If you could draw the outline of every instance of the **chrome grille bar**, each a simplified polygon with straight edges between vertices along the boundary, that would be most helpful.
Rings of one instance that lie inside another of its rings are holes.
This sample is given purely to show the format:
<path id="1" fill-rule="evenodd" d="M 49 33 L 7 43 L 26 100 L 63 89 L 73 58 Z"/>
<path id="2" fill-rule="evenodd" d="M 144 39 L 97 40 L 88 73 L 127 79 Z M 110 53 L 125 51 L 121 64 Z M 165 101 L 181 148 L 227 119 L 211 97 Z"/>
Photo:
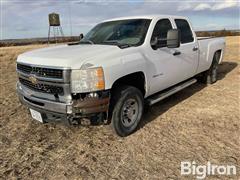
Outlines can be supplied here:
<path id="1" fill-rule="evenodd" d="M 63 87 L 58 86 L 56 85 L 52 85 L 41 83 L 34 84 L 30 81 L 26 79 L 24 79 L 20 77 L 19 78 L 19 82 L 25 86 L 35 91 L 44 92 L 42 93 L 56 94 L 63 95 L 64 92 Z"/>
<path id="2" fill-rule="evenodd" d="M 17 64 L 17 70 L 26 74 L 33 74 L 40 77 L 53 78 L 59 79 L 63 79 L 63 70 L 61 69 L 55 69 L 39 67 L 33 67 L 29 65 L 19 64 Z"/>

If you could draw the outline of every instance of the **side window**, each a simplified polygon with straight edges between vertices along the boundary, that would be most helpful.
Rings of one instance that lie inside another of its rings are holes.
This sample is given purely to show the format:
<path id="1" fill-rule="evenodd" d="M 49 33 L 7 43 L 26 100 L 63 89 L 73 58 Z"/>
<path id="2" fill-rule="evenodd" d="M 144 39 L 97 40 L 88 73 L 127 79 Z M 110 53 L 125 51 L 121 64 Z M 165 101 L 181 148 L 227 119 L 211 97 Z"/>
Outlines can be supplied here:
<path id="1" fill-rule="evenodd" d="M 181 42 L 182 44 L 186 43 L 193 42 L 194 39 L 193 36 L 191 29 L 188 22 L 186 20 L 182 19 L 175 19 L 175 22 L 178 30 L 179 28 L 181 32 Z"/>
<path id="2" fill-rule="evenodd" d="M 167 34 L 168 30 L 172 29 L 172 27 L 171 23 L 169 19 L 162 19 L 157 22 L 153 31 L 152 37 L 151 38 L 151 42 L 153 42 L 156 38 L 158 39 L 158 43 L 157 47 L 159 48 L 160 47 L 166 47 L 166 44 L 167 40 L 166 42 Z M 155 49 L 157 48 L 152 46 L 153 49 Z"/>

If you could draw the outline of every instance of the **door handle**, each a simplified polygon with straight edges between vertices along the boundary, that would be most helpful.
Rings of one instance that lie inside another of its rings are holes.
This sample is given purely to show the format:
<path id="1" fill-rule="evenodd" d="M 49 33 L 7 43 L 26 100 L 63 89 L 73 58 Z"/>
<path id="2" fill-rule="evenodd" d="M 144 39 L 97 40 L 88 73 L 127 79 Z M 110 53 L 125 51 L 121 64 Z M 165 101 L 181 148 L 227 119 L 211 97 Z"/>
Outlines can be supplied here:
<path id="1" fill-rule="evenodd" d="M 194 46 L 196 47 L 192 47 L 194 48 L 191 50 L 196 51 L 198 50 L 198 47 Z"/>
<path id="2" fill-rule="evenodd" d="M 179 55 L 182 53 L 179 51 L 175 51 L 173 54 L 174 56 Z"/>

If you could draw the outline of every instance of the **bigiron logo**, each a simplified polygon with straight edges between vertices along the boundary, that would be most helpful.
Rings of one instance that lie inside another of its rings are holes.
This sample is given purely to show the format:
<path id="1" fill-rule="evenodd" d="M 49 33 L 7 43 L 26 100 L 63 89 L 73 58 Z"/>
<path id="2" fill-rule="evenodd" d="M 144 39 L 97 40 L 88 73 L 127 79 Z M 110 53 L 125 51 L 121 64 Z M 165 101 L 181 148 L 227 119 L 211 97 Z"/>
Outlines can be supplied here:
<path id="1" fill-rule="evenodd" d="M 197 178 L 195 179 L 204 179 L 208 176 L 216 175 L 229 176 L 235 176 L 236 174 L 236 166 L 232 165 L 215 165 L 210 163 L 212 162 L 207 162 L 207 164 L 205 165 L 197 165 L 197 164 L 194 160 L 193 162 L 183 161 L 185 162 L 181 162 L 181 175 L 193 175 Z"/>

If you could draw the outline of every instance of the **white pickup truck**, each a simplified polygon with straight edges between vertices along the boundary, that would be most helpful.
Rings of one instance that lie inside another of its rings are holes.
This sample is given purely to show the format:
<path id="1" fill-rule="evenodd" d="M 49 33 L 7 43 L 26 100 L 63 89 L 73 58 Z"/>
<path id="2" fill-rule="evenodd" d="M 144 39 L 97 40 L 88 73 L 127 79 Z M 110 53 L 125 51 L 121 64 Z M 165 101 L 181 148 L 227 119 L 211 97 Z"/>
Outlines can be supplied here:
<path id="1" fill-rule="evenodd" d="M 151 105 L 194 83 L 198 80 L 210 84 L 216 82 L 218 65 L 222 60 L 224 52 L 225 42 L 224 38 L 197 38 L 189 22 L 186 18 L 177 16 L 155 15 L 149 16 L 127 17 L 107 20 L 95 26 L 80 42 L 76 43 L 48 47 L 27 52 L 18 56 L 17 61 L 17 71 L 18 75 L 17 90 L 20 101 L 28 107 L 33 118 L 41 122 L 60 121 L 66 122 L 69 124 L 81 124 L 82 119 L 88 119 L 93 123 L 111 123 L 114 131 L 120 136 L 126 136 L 132 133 L 137 127 L 141 119 L 143 113 L 144 105 Z"/>

